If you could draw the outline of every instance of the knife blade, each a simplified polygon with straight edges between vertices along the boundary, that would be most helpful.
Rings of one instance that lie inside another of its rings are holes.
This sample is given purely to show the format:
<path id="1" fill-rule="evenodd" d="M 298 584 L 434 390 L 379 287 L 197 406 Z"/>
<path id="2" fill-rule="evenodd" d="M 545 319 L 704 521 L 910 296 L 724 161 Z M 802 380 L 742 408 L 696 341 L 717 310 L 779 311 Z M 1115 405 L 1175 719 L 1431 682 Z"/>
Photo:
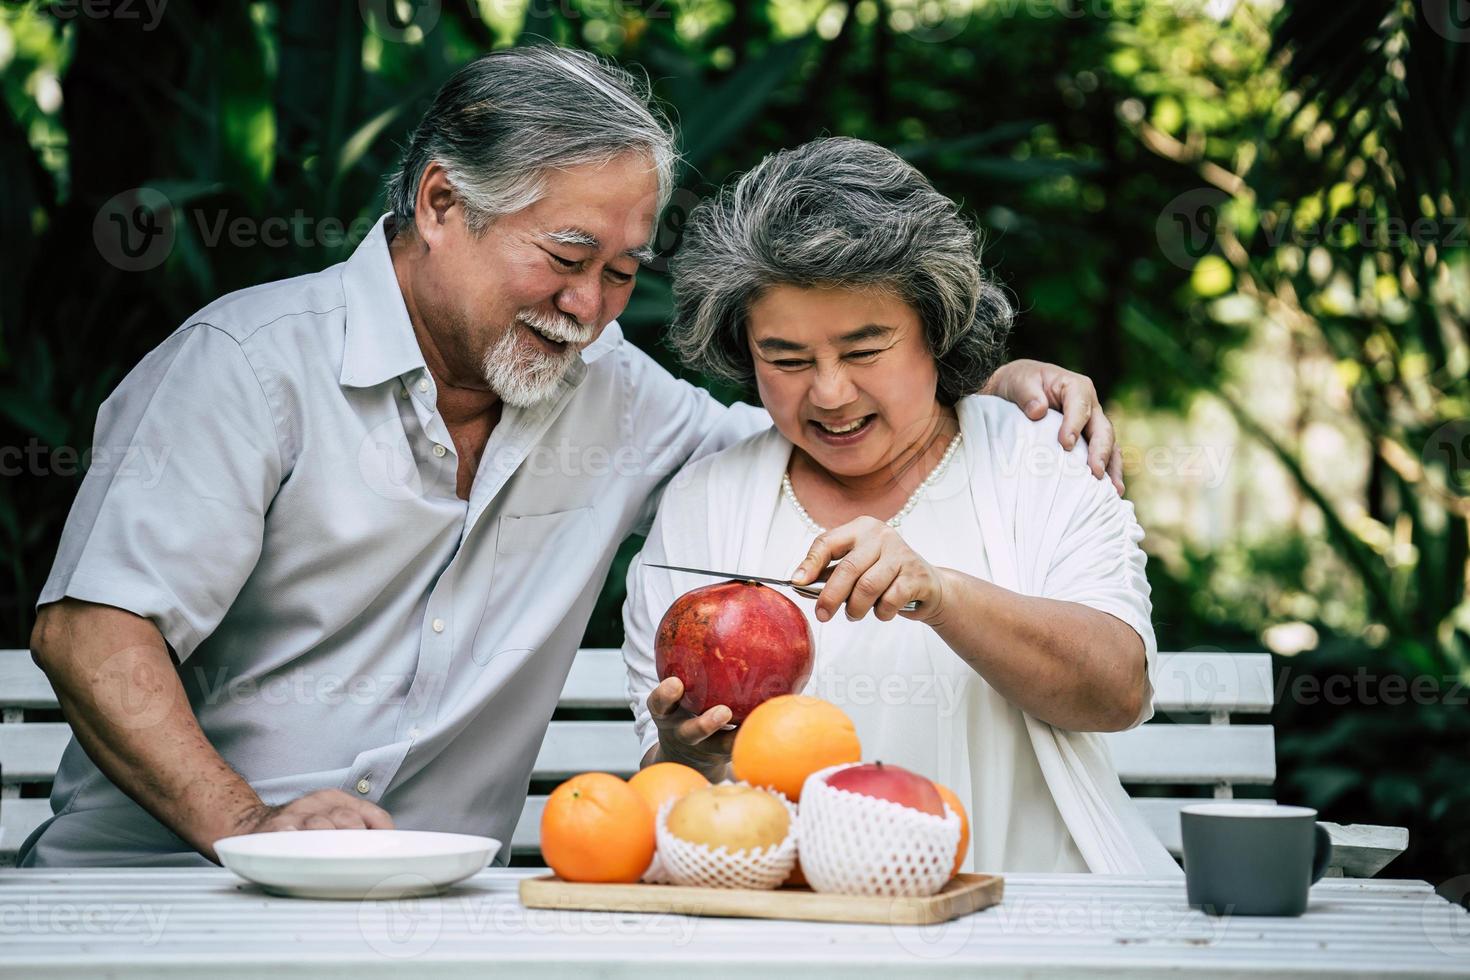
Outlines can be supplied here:
<path id="1" fill-rule="evenodd" d="M 747 581 L 788 587 L 799 594 L 809 598 L 817 598 L 821 594 L 823 582 L 819 581 L 810 586 L 798 585 L 790 580 L 747 574 L 679 566 L 648 562 L 647 566 L 681 572 L 740 581 Z M 899 610 L 907 612 L 914 611 L 920 606 L 918 602 L 909 602 Z"/>

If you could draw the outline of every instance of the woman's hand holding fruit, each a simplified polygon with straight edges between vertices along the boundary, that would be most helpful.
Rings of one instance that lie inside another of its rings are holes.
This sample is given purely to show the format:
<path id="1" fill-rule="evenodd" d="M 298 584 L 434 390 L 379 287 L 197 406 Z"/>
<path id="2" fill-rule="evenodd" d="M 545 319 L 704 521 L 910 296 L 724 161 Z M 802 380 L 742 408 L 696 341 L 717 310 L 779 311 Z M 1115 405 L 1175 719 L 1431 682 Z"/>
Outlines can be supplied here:
<path id="1" fill-rule="evenodd" d="M 729 762 L 735 732 L 722 730 L 731 720 L 730 708 L 716 704 L 697 716 L 680 706 L 685 690 L 678 677 L 670 676 L 659 683 L 648 695 L 647 705 L 659 735 L 658 755 L 644 762 L 664 761 L 681 763 L 697 770 L 713 781 L 723 780 Z"/>

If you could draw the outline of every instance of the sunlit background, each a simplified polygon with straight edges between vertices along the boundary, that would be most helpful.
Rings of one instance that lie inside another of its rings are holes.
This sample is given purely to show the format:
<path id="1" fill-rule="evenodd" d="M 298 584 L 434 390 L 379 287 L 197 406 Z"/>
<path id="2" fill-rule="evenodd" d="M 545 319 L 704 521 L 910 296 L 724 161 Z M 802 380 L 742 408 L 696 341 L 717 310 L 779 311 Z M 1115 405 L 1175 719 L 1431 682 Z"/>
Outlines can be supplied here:
<path id="1" fill-rule="evenodd" d="M 1446 2 L 1122 2 L 1118 0 L 816 0 L 531 0 L 218 4 L 95 2 L 0 5 L 3 284 L 0 288 L 1 646 L 25 646 L 35 601 L 88 453 L 97 405 L 137 360 L 196 309 L 224 291 L 341 261 L 381 211 L 381 179 L 433 90 L 459 64 L 495 46 L 546 41 L 589 48 L 645 71 L 681 129 L 686 168 L 657 244 L 675 250 L 684 214 L 710 189 L 770 151 L 828 133 L 864 137 L 896 148 L 962 204 L 985 234 L 987 260 L 1023 310 L 1013 354 L 1053 360 L 1093 376 L 1122 432 L 1129 494 L 1146 529 L 1160 649 L 1268 650 L 1277 655 L 1278 799 L 1315 805 L 1331 820 L 1409 826 L 1411 849 L 1385 873 L 1440 882 L 1470 869 L 1470 608 L 1466 601 L 1470 472 L 1470 230 L 1466 230 L 1470 118 L 1470 28 Z M 623 327 L 634 341 L 674 368 L 660 340 L 670 303 L 659 261 L 642 275 Z M 622 578 L 630 543 L 602 597 L 586 645 L 617 644 Z M 117 233 L 142 200 L 167 233 L 139 255 L 122 246 Z M 1296 681 L 1348 677 L 1347 697 L 1302 696 Z"/>

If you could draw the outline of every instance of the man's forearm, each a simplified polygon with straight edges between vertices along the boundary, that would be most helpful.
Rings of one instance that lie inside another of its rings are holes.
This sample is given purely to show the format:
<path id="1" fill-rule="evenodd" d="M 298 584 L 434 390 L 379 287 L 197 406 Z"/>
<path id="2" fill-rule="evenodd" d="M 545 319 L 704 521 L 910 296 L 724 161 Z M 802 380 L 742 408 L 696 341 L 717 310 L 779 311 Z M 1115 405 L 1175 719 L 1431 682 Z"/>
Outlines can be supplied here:
<path id="1" fill-rule="evenodd" d="M 248 783 L 221 758 L 198 724 L 163 639 L 153 622 L 116 608 L 68 599 L 42 608 L 32 640 L 33 653 L 55 689 L 63 711 L 83 749 L 103 773 L 125 793 L 208 858 L 215 860 L 212 842 L 233 832 L 242 816 L 263 804 Z"/>

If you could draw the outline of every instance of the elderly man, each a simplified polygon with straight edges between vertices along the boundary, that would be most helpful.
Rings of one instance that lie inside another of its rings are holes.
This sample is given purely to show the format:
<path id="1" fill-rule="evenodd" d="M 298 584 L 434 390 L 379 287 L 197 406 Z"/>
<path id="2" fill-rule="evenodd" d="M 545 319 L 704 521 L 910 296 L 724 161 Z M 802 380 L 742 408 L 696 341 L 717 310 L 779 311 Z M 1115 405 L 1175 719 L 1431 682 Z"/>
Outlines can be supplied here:
<path id="1" fill-rule="evenodd" d="M 22 847 L 22 866 L 206 863 L 222 836 L 285 829 L 408 827 L 510 836 L 521 810 L 534 760 L 601 584 L 621 540 L 650 523 L 661 489 L 678 466 L 770 424 L 757 408 L 723 406 L 625 342 L 617 326 L 672 180 L 673 138 L 631 76 L 587 56 L 541 47 L 495 53 L 465 66 L 448 81 L 419 125 L 389 186 L 390 211 L 344 265 L 229 295 L 200 311 L 145 358 L 100 409 L 95 441 L 168 451 L 162 476 L 90 473 L 78 495 L 42 596 L 32 646 L 75 732 L 56 777 L 52 817 Z M 1067 410 L 1072 436 L 1088 421 L 1099 476 L 1113 441 L 1086 378 L 1022 362 L 1000 373 L 999 392 L 1040 412 L 1048 399 Z"/>

